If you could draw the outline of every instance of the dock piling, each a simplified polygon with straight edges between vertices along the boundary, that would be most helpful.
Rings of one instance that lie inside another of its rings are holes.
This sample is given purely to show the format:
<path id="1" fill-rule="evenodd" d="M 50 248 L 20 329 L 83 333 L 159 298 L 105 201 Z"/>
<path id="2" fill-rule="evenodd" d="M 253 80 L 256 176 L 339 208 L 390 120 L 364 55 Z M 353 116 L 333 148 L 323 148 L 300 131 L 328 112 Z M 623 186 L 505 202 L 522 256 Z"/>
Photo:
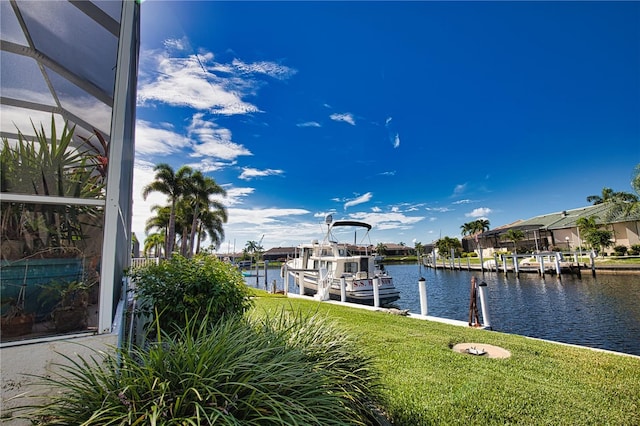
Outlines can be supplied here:
<path id="1" fill-rule="evenodd" d="M 421 315 L 426 316 L 427 316 L 428 312 L 427 297 L 426 280 L 424 277 L 420 277 L 418 282 L 419 286 L 419 291 L 421 311 Z"/>
<path id="2" fill-rule="evenodd" d="M 488 302 L 487 304 L 486 290 L 487 284 L 483 280 L 478 286 L 479 294 L 480 298 L 482 315 L 483 319 L 484 327 L 491 328 L 489 315 Z"/>
<path id="3" fill-rule="evenodd" d="M 373 287 L 374 303 L 374 307 L 379 307 L 380 305 L 379 286 L 379 278 L 375 277 L 372 281 Z"/>
<path id="4" fill-rule="evenodd" d="M 471 280 L 470 294 L 469 317 L 468 325 L 471 326 L 479 327 L 480 325 L 479 315 L 477 305 L 477 281 L 475 277 L 472 277 Z"/>
<path id="5" fill-rule="evenodd" d="M 299 293 L 300 295 L 304 295 L 304 277 L 303 273 L 299 272 L 298 271 L 297 276 L 299 288 Z"/>

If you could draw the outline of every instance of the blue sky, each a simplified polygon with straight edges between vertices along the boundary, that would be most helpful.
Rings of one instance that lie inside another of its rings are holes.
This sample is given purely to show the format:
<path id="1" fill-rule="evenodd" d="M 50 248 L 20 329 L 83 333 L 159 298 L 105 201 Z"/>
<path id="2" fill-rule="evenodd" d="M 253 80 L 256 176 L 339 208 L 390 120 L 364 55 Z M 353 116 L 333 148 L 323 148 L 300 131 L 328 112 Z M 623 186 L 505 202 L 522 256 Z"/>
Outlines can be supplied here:
<path id="1" fill-rule="evenodd" d="M 165 161 L 176 169 L 185 164 L 206 172 L 229 192 L 224 201 L 230 214 L 221 251 L 243 248 L 248 240 L 260 241 L 265 248 L 293 245 L 322 236 L 323 217 L 331 212 L 335 219 L 361 220 L 373 224 L 372 242 L 430 243 L 441 236 L 460 237 L 460 225 L 481 218 L 489 219 L 492 228 L 538 215 L 587 206 L 586 196 L 601 193 L 603 186 L 631 193 L 631 171 L 640 161 L 640 2 L 236 2 L 148 0 L 142 3 L 141 46 L 138 91 L 133 231 L 144 240 L 144 225 L 152 205 L 165 203 L 160 195 L 141 198 L 141 188 L 153 179 L 152 165 Z"/>

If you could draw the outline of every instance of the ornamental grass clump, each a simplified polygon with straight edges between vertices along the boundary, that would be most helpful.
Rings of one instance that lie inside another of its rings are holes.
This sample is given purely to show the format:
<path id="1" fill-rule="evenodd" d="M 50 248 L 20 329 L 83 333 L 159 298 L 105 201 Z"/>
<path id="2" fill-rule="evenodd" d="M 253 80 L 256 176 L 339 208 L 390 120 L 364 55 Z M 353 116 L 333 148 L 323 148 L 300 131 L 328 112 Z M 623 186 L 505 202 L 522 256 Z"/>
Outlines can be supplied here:
<path id="1" fill-rule="evenodd" d="M 44 384 L 56 388 L 44 405 L 30 408 L 29 417 L 36 424 L 131 425 L 135 424 L 192 425 L 356 425 L 378 424 L 371 414 L 378 399 L 377 377 L 371 369 L 369 361 L 340 330 L 319 317 L 279 314 L 272 318 L 255 319 L 229 318 L 214 323 L 190 317 L 182 328 L 176 328 L 170 333 L 161 331 L 159 341 L 147 349 L 128 352 L 101 353 L 89 359 L 66 357 L 65 366 L 59 366 L 60 374 L 42 378 Z"/>
<path id="2" fill-rule="evenodd" d="M 211 255 L 201 254 L 191 258 L 175 255 L 170 259 L 135 269 L 128 273 L 135 286 L 135 293 L 139 303 L 137 313 L 150 315 L 156 311 L 162 314 L 161 328 L 166 331 L 185 325 L 185 318 L 193 319 L 198 316 L 200 320 L 217 321 L 224 316 L 243 314 L 252 306 L 250 289 L 245 283 L 240 271 L 232 265 L 222 261 Z"/>

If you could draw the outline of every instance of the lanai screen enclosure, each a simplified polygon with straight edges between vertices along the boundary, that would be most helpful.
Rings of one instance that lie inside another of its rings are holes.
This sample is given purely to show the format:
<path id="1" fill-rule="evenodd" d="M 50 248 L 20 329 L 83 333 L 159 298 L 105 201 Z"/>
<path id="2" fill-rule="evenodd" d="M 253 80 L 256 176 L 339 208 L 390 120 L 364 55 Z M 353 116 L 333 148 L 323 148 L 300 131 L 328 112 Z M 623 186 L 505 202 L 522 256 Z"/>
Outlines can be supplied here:
<path id="1" fill-rule="evenodd" d="M 67 337 L 71 334 L 97 334 L 112 333 L 123 291 L 123 272 L 129 265 L 131 254 L 131 216 L 137 71 L 139 44 L 140 4 L 134 0 L 120 1 L 30 1 L 0 0 L 1 27 L 0 130 L 2 138 L 1 190 L 1 247 L 2 347 Z"/>

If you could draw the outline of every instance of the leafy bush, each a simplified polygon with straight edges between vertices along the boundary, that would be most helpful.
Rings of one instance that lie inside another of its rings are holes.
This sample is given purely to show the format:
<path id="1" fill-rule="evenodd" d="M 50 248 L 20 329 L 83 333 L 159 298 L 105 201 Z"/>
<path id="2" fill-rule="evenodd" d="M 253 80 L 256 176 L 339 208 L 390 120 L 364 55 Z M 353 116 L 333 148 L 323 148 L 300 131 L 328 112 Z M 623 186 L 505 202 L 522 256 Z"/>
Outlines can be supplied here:
<path id="1" fill-rule="evenodd" d="M 614 255 L 617 256 L 625 256 L 628 250 L 627 246 L 619 245 L 614 247 Z"/>
<path id="2" fill-rule="evenodd" d="M 635 245 L 631 245 L 630 250 L 627 252 L 631 255 L 640 255 L 640 244 L 633 244 Z"/>
<path id="3" fill-rule="evenodd" d="M 240 272 L 233 265 L 219 260 L 214 256 L 198 255 L 191 259 L 176 255 L 169 260 L 135 269 L 129 273 L 135 284 L 137 297 L 142 300 L 142 312 L 148 314 L 155 310 L 162 314 L 162 329 L 170 330 L 173 325 L 181 325 L 185 323 L 185 318 L 205 318 L 215 321 L 224 316 L 244 313 L 251 305 L 250 290 L 246 285 Z"/>
<path id="4" fill-rule="evenodd" d="M 174 333 L 163 333 L 159 342 L 147 351 L 121 352 L 78 360 L 67 357 L 60 374 L 42 378 L 45 384 L 57 388 L 43 405 L 29 408 L 28 414 L 35 424 L 73 424 L 96 425 L 116 424 L 237 425 L 356 425 L 377 424 L 371 404 L 376 402 L 378 380 L 369 366 L 369 360 L 346 338 L 347 334 L 320 318 L 281 314 L 274 319 L 244 320 L 236 317 L 215 323 L 191 318 L 184 328 L 176 329 Z"/>

